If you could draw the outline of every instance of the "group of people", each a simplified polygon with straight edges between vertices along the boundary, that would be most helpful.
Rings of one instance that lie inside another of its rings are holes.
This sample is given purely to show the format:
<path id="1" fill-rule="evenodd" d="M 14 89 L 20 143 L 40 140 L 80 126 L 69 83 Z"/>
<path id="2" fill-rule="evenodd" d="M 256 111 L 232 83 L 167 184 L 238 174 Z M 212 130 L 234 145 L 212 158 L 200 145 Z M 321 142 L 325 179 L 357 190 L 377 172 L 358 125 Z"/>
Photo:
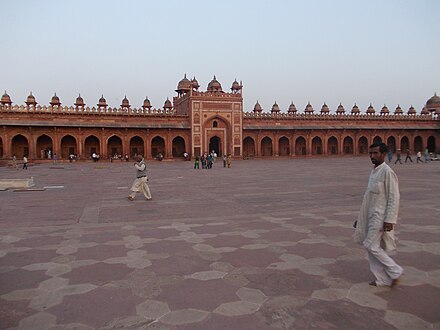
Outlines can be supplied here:
<path id="1" fill-rule="evenodd" d="M 201 168 L 204 169 L 211 169 L 216 162 L 217 158 L 218 158 L 217 154 L 214 150 L 210 153 L 204 153 L 201 157 L 197 156 L 195 158 L 194 165 L 194 169 L 200 169 L 200 162 L 201 164 Z M 232 163 L 232 157 L 229 153 L 229 156 L 223 155 L 223 167 L 227 167 L 230 168 Z"/>
<path id="2" fill-rule="evenodd" d="M 430 156 L 428 148 L 426 148 L 424 154 L 424 162 L 422 159 L 422 153 L 420 150 L 416 153 L 417 159 L 416 158 L 417 163 L 421 162 L 421 163 L 430 161 Z M 400 163 L 398 164 L 402 164 L 401 154 L 401 150 L 397 148 L 396 155 L 396 159 L 394 163 L 395 164 Z M 412 164 L 413 161 L 411 157 L 411 153 L 409 149 L 406 149 L 406 151 L 405 164 L 409 160 Z M 391 163 L 393 155 L 392 151 L 388 149 L 388 159 L 389 163 Z"/>

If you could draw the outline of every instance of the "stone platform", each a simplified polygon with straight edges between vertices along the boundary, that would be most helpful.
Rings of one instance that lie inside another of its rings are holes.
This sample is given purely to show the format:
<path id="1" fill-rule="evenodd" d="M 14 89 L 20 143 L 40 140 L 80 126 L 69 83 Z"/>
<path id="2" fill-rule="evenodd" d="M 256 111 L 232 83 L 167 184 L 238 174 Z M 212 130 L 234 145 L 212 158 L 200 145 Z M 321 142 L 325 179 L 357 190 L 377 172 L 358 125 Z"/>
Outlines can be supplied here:
<path id="1" fill-rule="evenodd" d="M 193 170 L 191 162 L 148 162 L 153 201 L 146 201 L 139 194 L 133 203 L 126 198 L 134 176 L 133 163 L 65 163 L 56 169 L 45 163 L 26 170 L 0 168 L 0 179 L 17 179 L 34 178 L 34 189 L 15 191 L 0 191 L 0 329 L 239 329 L 440 329 L 440 214 L 439 189 L 440 163 L 392 165 L 399 177 L 401 189 L 401 212 L 398 229 L 399 245 L 395 259 L 406 269 L 401 284 L 393 289 L 372 287 L 367 284 L 372 280 L 365 251 L 352 241 L 352 224 L 358 212 L 372 165 L 367 157 L 291 159 L 234 161 L 230 169 L 223 168 L 219 161 L 212 170 Z"/>

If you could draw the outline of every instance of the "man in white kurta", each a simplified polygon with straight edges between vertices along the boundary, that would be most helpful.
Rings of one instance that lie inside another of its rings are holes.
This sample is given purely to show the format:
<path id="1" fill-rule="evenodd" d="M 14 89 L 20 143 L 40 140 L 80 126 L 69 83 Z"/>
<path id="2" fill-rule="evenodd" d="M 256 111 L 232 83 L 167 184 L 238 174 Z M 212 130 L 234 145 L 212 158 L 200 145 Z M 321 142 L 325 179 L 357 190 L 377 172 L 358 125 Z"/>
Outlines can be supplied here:
<path id="1" fill-rule="evenodd" d="M 147 183 L 148 181 L 146 165 L 143 157 L 139 155 L 135 157 L 137 161 L 134 165 L 136 172 L 136 178 L 133 183 L 131 189 L 128 199 L 132 201 L 134 200 L 137 192 L 142 192 L 147 201 L 152 199 L 150 190 Z"/>
<path id="2" fill-rule="evenodd" d="M 362 244 L 367 249 L 370 265 L 370 269 L 377 279 L 369 284 L 371 285 L 382 286 L 395 286 L 403 273 L 403 268 L 396 263 L 384 250 L 384 239 L 386 238 L 388 242 L 394 239 L 394 226 L 397 222 L 399 203 L 399 190 L 397 177 L 393 170 L 384 162 L 387 151 L 387 146 L 383 143 L 376 143 L 370 146 L 370 159 L 375 166 L 370 175 L 367 189 L 364 196 L 354 236 L 355 242 Z"/>

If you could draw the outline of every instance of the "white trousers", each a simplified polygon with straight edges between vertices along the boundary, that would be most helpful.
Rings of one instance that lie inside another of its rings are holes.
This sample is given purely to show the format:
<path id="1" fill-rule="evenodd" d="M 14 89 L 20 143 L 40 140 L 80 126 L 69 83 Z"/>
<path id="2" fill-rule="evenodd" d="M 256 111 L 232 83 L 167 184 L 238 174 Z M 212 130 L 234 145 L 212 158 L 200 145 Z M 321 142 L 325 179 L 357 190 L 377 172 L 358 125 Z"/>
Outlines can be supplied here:
<path id="1" fill-rule="evenodd" d="M 370 230 L 364 242 L 364 246 L 368 253 L 369 260 L 371 272 L 373 273 L 376 278 L 376 284 L 379 286 L 390 286 L 393 279 L 397 279 L 401 276 L 403 272 L 403 268 L 396 263 L 386 252 L 381 246 L 381 241 L 383 232 L 379 230 L 370 231 Z"/>
<path id="2" fill-rule="evenodd" d="M 153 199 L 152 198 L 151 193 L 149 187 L 147 183 L 148 179 L 147 177 L 142 177 L 134 180 L 133 184 L 131 188 L 131 193 L 128 195 L 132 198 L 135 198 L 137 192 L 141 191 L 147 200 Z"/>

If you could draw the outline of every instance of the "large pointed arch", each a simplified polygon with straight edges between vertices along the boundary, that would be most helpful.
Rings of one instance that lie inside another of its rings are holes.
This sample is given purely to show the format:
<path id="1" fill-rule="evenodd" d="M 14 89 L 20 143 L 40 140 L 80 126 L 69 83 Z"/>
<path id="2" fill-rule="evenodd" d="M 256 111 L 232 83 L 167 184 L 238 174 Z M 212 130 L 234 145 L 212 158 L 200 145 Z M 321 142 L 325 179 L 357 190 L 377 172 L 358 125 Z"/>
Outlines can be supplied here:
<path id="1" fill-rule="evenodd" d="M 243 141 L 243 156 L 246 158 L 251 157 L 255 157 L 255 142 L 253 138 L 248 136 Z"/>

